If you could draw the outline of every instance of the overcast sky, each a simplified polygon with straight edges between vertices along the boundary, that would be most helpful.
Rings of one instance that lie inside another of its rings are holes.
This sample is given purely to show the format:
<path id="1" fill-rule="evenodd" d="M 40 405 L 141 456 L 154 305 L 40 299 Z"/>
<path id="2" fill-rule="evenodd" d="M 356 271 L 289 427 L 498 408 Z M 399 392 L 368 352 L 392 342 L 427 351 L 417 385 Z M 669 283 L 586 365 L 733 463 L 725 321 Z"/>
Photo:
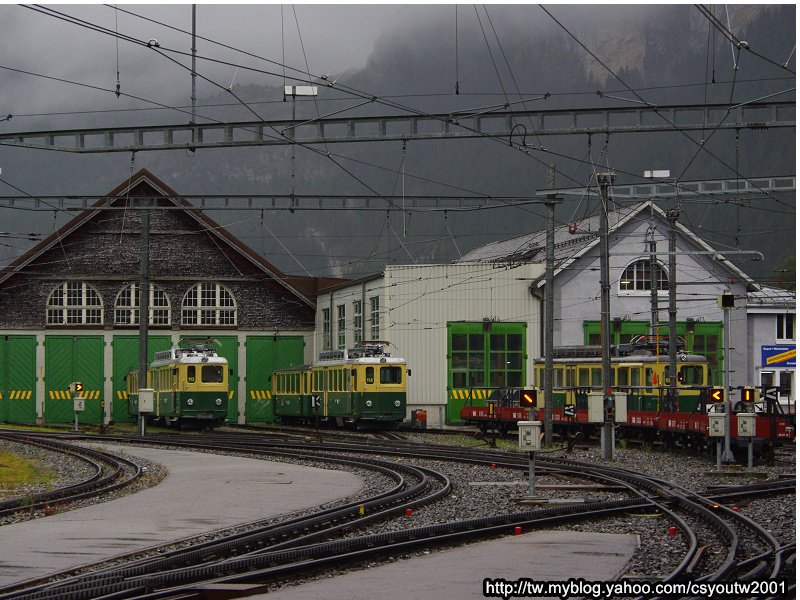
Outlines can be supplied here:
<path id="1" fill-rule="evenodd" d="M 157 40 L 164 56 L 147 48 L 75 25 L 25 6 L 6 4 L 0 6 L 0 62 L 1 66 L 113 90 L 119 75 L 120 91 L 154 100 L 172 102 L 177 96 L 189 100 L 191 88 L 189 72 L 170 61 L 167 56 L 188 66 L 190 58 L 171 51 L 191 52 L 191 37 L 168 26 L 191 32 L 192 5 L 118 5 L 120 11 L 105 5 L 47 5 L 54 10 L 142 41 Z M 274 65 L 198 38 L 197 54 L 232 63 L 236 66 L 219 66 L 200 60 L 197 71 L 225 87 L 250 83 L 282 85 L 283 63 L 305 71 L 307 61 L 309 72 L 340 77 L 364 66 L 378 34 L 401 26 L 422 13 L 442 10 L 449 7 L 380 5 L 293 5 L 265 4 L 233 5 L 201 4 L 197 6 L 197 35 L 272 60 Z M 36 111 L 53 111 L 79 103 L 83 109 L 118 106 L 125 100 L 93 90 L 6 70 L 0 72 L 4 84 L 0 96 L 2 113 L 21 117 Z M 221 89 L 199 79 L 197 97 L 219 93 Z M 278 74 L 274 77 L 246 71 L 247 65 Z M 146 17 L 150 22 L 121 10 Z"/>

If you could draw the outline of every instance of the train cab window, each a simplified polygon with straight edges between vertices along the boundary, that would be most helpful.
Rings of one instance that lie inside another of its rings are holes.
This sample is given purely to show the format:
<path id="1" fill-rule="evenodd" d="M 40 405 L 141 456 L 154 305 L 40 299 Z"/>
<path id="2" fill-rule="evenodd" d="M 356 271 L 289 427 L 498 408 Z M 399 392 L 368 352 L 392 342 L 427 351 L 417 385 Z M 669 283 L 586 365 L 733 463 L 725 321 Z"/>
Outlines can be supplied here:
<path id="1" fill-rule="evenodd" d="M 223 367 L 215 365 L 203 365 L 201 368 L 201 381 L 204 383 L 223 383 Z"/>
<path id="2" fill-rule="evenodd" d="M 402 368 L 395 366 L 384 366 L 380 368 L 380 384 L 398 384 L 402 383 Z"/>
<path id="3" fill-rule="evenodd" d="M 187 382 L 190 383 L 195 383 L 196 379 L 196 367 L 191 365 L 187 367 Z"/>
<path id="4" fill-rule="evenodd" d="M 366 367 L 366 383 L 369 384 L 373 384 L 374 382 L 374 367 L 369 366 L 371 367 Z"/>
<path id="5" fill-rule="evenodd" d="M 644 385 L 648 387 L 652 385 L 659 385 L 657 380 L 654 384 L 653 380 L 654 376 L 654 372 L 652 368 L 648 367 L 645 370 L 645 381 Z M 656 380 L 659 378 L 656 374 Z"/>
<path id="6" fill-rule="evenodd" d="M 696 365 L 682 365 L 679 369 L 678 376 L 678 380 L 681 385 L 689 386 L 694 385 L 703 385 L 702 369 Z"/>

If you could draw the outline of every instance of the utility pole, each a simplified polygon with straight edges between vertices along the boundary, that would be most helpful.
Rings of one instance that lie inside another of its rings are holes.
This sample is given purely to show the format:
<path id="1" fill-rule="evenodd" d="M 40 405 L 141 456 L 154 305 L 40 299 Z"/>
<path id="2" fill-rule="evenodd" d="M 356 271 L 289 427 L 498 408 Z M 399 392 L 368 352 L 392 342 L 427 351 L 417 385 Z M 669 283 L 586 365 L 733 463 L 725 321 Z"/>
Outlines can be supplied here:
<path id="1" fill-rule="evenodd" d="M 294 123 L 296 116 L 296 96 L 318 96 L 318 88 L 315 86 L 300 86 L 293 85 L 289 86 L 284 86 L 284 102 L 287 96 L 291 96 L 292 100 L 292 123 Z M 286 137 L 291 142 L 291 206 L 295 209 L 297 201 L 295 197 L 295 145 L 294 141 L 296 136 L 294 125 L 287 130 Z"/>
<path id="2" fill-rule="evenodd" d="M 149 302 L 149 210 L 150 198 L 140 198 L 141 208 L 140 272 L 139 293 L 139 359 L 138 386 L 139 390 L 147 388 L 148 348 Z M 139 412 L 138 421 L 140 435 L 144 436 L 146 432 L 146 426 L 145 415 Z"/>
<path id="3" fill-rule="evenodd" d="M 669 303 L 668 307 L 669 325 L 669 343 L 668 350 L 669 354 L 668 395 L 673 411 L 679 408 L 672 403 L 677 403 L 677 330 L 676 273 L 676 254 L 677 222 L 680 212 L 679 208 L 667 210 L 666 215 L 669 225 Z"/>
<path id="4" fill-rule="evenodd" d="M 658 287 L 659 278 L 658 275 L 659 270 L 656 257 L 657 253 L 657 245 L 655 237 L 655 219 L 651 220 L 649 249 L 650 247 L 650 291 L 651 313 L 651 335 L 657 338 L 659 326 Z M 651 201 L 651 218 L 653 211 L 653 205 Z"/>
<path id="5" fill-rule="evenodd" d="M 734 296 L 729 292 L 725 292 L 718 299 L 718 305 L 723 309 L 724 319 L 724 354 L 723 358 L 724 362 L 724 395 L 725 417 L 724 451 L 722 459 L 724 463 L 734 463 L 734 457 L 731 448 L 731 436 L 732 402 L 730 396 L 730 312 L 734 305 Z"/>
<path id="6" fill-rule="evenodd" d="M 610 323 L 610 290 L 608 202 L 609 189 L 615 178 L 615 173 L 611 172 L 597 173 L 597 180 L 601 193 L 600 222 L 601 260 L 601 340 L 602 362 L 603 412 L 604 417 L 601 440 L 601 458 L 609 460 L 613 459 L 614 442 L 613 437 L 613 423 L 609 418 L 614 399 L 611 389 Z"/>
<path id="7" fill-rule="evenodd" d="M 545 324 L 544 331 L 545 337 L 544 400 L 544 443 L 546 447 L 552 446 L 552 439 L 553 431 L 552 427 L 553 387 L 553 339 L 554 317 L 554 222 L 555 196 L 548 196 L 546 201 L 547 215 L 546 244 L 546 274 L 545 297 Z M 554 168 L 551 164 L 548 170 L 548 187 L 554 188 Z"/>
<path id="8" fill-rule="evenodd" d="M 191 116 L 192 132 L 191 131 L 192 146 L 191 151 L 194 152 L 194 145 L 197 141 L 196 116 L 196 4 L 192 4 L 192 26 L 191 49 L 192 58 L 191 61 L 191 100 L 192 112 Z"/>

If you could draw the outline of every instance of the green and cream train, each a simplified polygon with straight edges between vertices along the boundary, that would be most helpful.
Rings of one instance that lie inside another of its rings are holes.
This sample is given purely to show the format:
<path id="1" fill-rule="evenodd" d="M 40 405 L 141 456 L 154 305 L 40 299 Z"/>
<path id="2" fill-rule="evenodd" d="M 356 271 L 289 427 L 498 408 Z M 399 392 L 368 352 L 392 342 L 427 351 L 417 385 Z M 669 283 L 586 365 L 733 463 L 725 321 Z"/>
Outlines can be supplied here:
<path id="1" fill-rule="evenodd" d="M 406 417 L 407 365 L 405 359 L 393 357 L 385 351 L 387 342 L 372 341 L 362 343 L 351 349 L 322 352 L 319 360 L 310 365 L 304 365 L 276 371 L 271 376 L 272 397 L 274 402 L 275 416 L 285 423 L 320 421 L 341 426 L 360 427 L 397 424 Z"/>
<path id="2" fill-rule="evenodd" d="M 228 414 L 229 393 L 228 386 L 229 367 L 226 359 L 218 355 L 213 346 L 213 340 L 200 340 L 186 339 L 177 347 L 156 353 L 147 373 L 147 385 L 154 391 L 153 411 L 147 414 L 148 421 L 173 426 L 204 428 L 212 428 L 223 424 Z M 139 382 L 138 371 L 130 371 L 126 378 L 130 414 L 136 417 L 139 413 Z"/>

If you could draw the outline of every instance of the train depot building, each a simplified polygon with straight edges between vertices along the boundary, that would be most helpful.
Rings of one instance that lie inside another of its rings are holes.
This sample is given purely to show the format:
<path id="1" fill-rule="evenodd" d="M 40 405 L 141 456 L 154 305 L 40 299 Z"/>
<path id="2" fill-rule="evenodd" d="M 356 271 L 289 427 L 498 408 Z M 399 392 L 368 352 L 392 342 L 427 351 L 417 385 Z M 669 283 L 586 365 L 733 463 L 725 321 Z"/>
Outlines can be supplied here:
<path id="1" fill-rule="evenodd" d="M 459 423 L 460 409 L 474 398 L 478 388 L 535 386 L 532 370 L 533 359 L 544 356 L 545 230 L 476 248 L 451 265 L 387 266 L 382 273 L 323 291 L 317 298 L 316 346 L 325 349 L 343 349 L 362 339 L 388 339 L 396 352 L 407 359 L 412 374 L 408 381 L 408 411 L 425 410 L 429 427 Z M 682 352 L 706 356 L 709 361 L 709 383 L 722 386 L 727 366 L 732 386 L 781 385 L 781 403 L 794 413 L 795 293 L 758 286 L 748 275 L 678 222 L 676 240 L 677 336 L 684 341 Z M 638 336 L 652 335 L 651 256 L 655 253 L 658 336 L 668 337 L 668 221 L 664 212 L 651 202 L 641 202 L 609 213 L 612 344 L 626 344 Z M 600 272 L 599 217 L 593 217 L 555 229 L 554 346 L 600 345 Z M 726 357 L 724 338 L 724 314 L 716 299 L 725 292 L 733 293 L 736 305 L 729 312 L 731 343 Z"/>
<path id="2" fill-rule="evenodd" d="M 424 411 L 428 427 L 459 423 L 461 410 L 469 401 L 485 402 L 486 389 L 534 386 L 533 360 L 544 355 L 545 230 L 476 248 L 453 264 L 391 265 L 373 276 L 351 281 L 285 275 L 144 169 L 0 271 L 0 421 L 16 423 L 71 423 L 73 416 L 70 382 L 83 382 L 86 401 L 82 423 L 129 422 L 126 374 L 139 366 L 140 209 L 145 199 L 159 208 L 150 212 L 149 256 L 150 300 L 148 355 L 168 349 L 186 337 L 213 338 L 230 368 L 228 422 L 272 422 L 275 418 L 270 378 L 274 370 L 312 363 L 321 353 L 349 349 L 360 342 L 387 341 L 390 355 L 407 359 L 407 419 Z M 731 385 L 780 385 L 781 403 L 794 409 L 795 363 L 795 293 L 760 286 L 693 233 L 677 223 L 677 331 L 686 352 L 708 356 L 711 384 L 722 385 L 726 366 L 730 371 Z M 635 336 L 651 334 L 652 297 L 650 291 L 651 255 L 655 253 L 659 336 L 667 333 L 669 221 L 655 204 L 643 202 L 610 212 L 611 343 L 629 343 Z M 555 229 L 554 344 L 559 346 L 600 344 L 599 222 L 596 216 Z M 736 297 L 730 312 L 731 349 L 725 354 L 723 312 L 716 298 L 727 290 Z"/>
<path id="3" fill-rule="evenodd" d="M 269 375 L 276 368 L 302 363 L 313 342 L 316 279 L 286 276 L 183 199 L 149 172 L 142 170 L 28 251 L 0 273 L 0 421 L 17 423 L 70 423 L 74 418 L 70 382 L 84 383 L 85 408 L 79 419 L 87 423 L 129 422 L 125 375 L 139 366 L 139 297 L 141 222 L 138 208 L 144 198 L 166 210 L 150 210 L 149 245 L 150 311 L 148 346 L 149 361 L 157 351 L 167 350 L 186 336 L 216 339 L 218 351 L 230 364 L 228 422 L 272 421 Z"/>

